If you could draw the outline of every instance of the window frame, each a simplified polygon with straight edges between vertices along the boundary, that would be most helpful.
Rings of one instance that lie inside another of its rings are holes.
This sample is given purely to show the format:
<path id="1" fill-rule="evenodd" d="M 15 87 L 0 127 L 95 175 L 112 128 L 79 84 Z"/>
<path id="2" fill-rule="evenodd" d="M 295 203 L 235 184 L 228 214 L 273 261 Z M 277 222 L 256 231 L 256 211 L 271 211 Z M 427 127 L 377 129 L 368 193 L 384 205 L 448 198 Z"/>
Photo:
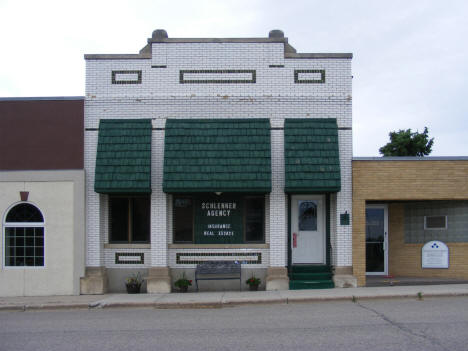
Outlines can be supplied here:
<path id="1" fill-rule="evenodd" d="M 151 196 L 146 194 L 117 194 L 115 195 L 109 195 L 108 200 L 108 240 L 107 240 L 109 244 L 151 244 Z M 147 240 L 143 241 L 134 241 L 132 236 L 133 232 L 133 206 L 132 206 L 134 198 L 146 198 L 148 201 L 148 209 L 149 223 L 147 236 Z M 127 241 L 118 241 L 112 240 L 112 203 L 111 205 L 112 199 L 121 198 L 127 199 L 127 209 L 128 221 L 126 231 L 127 237 Z"/>
<path id="2" fill-rule="evenodd" d="M 21 201 L 13 204 L 8 207 L 4 214 L 2 224 L 2 230 L 3 236 L 2 241 L 3 245 L 2 250 L 2 267 L 5 269 L 20 270 L 29 269 L 43 269 L 47 268 L 46 251 L 46 221 L 45 217 L 43 213 L 37 205 L 29 201 Z M 24 266 L 8 265 L 6 263 L 6 251 L 7 247 L 6 240 L 6 228 L 42 228 L 43 234 L 43 264 L 39 266 L 35 266 L 23 265 Z M 7 222 L 6 219 L 11 210 L 15 207 L 21 204 L 27 204 L 32 206 L 36 208 L 40 213 L 42 217 L 43 221 L 41 222 Z"/>

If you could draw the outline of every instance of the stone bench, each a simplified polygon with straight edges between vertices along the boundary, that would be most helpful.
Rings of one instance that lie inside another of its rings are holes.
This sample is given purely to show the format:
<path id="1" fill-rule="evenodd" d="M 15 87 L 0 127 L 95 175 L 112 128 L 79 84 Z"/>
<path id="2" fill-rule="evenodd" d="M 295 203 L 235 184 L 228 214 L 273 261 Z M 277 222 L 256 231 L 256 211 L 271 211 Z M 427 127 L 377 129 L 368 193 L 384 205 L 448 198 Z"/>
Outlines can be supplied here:
<path id="1" fill-rule="evenodd" d="M 196 291 L 198 291 L 198 280 L 220 280 L 239 279 L 240 289 L 241 291 L 241 263 L 237 261 L 207 261 L 197 265 L 195 272 L 195 277 Z"/>

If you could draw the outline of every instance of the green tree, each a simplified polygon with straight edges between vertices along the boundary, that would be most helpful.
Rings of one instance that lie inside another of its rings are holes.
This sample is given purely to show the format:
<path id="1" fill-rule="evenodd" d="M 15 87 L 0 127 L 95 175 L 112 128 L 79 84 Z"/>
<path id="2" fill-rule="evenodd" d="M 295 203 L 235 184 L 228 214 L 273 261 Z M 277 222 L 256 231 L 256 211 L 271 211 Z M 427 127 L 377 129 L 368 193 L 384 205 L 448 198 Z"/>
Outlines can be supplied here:
<path id="1" fill-rule="evenodd" d="M 411 129 L 389 132 L 390 142 L 379 149 L 380 154 L 384 156 L 421 156 L 430 155 L 434 141 L 434 138 L 429 139 L 427 126 L 425 127 L 423 133 L 415 132 L 411 132 Z"/>

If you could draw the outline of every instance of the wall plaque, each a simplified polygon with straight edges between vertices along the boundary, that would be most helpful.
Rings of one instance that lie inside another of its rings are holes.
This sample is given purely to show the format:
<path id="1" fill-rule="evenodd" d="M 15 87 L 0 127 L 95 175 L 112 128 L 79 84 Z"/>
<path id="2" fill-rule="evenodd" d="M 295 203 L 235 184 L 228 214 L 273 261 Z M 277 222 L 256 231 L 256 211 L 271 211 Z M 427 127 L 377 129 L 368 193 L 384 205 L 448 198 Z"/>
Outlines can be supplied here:
<path id="1" fill-rule="evenodd" d="M 447 245 L 440 241 L 430 241 L 425 244 L 422 249 L 422 268 L 449 268 L 449 251 Z"/>

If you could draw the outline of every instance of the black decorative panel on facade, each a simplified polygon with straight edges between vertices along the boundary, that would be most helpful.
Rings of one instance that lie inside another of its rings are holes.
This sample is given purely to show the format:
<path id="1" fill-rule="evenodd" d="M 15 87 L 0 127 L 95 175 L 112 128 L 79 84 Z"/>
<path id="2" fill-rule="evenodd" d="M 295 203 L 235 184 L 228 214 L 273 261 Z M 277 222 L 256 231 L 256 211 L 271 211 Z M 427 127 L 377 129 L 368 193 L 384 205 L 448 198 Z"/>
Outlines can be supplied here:
<path id="1" fill-rule="evenodd" d="M 256 70 L 180 70 L 179 78 L 181 84 L 238 84 L 249 83 L 251 84 L 256 83 Z M 186 75 L 198 76 L 197 79 L 191 79 Z M 230 79 L 223 78 L 223 75 L 230 75 Z M 237 76 L 235 75 L 239 75 L 239 79 L 232 79 L 232 76 Z M 249 77 L 244 77 L 245 73 L 251 76 Z"/>
<path id="2" fill-rule="evenodd" d="M 220 260 L 228 260 L 237 261 L 243 264 L 262 264 L 262 252 L 250 252 L 246 253 L 236 252 L 223 252 L 219 253 L 211 252 L 196 252 L 194 253 L 176 253 L 176 264 L 197 264 L 202 263 L 207 261 Z"/>
<path id="3" fill-rule="evenodd" d="M 115 253 L 115 264 L 144 264 L 144 253 L 130 253 L 127 252 L 123 253 Z"/>
<path id="4" fill-rule="evenodd" d="M 294 82 L 300 84 L 318 84 L 325 83 L 325 70 L 311 69 L 309 70 L 294 70 Z M 307 79 L 301 78 L 300 74 L 320 74 L 320 78 L 316 79 Z"/>
<path id="5" fill-rule="evenodd" d="M 141 84 L 142 80 L 142 71 L 140 70 L 121 70 L 119 71 L 112 71 L 112 84 Z M 132 79 L 126 79 L 125 76 L 126 76 Z"/>

